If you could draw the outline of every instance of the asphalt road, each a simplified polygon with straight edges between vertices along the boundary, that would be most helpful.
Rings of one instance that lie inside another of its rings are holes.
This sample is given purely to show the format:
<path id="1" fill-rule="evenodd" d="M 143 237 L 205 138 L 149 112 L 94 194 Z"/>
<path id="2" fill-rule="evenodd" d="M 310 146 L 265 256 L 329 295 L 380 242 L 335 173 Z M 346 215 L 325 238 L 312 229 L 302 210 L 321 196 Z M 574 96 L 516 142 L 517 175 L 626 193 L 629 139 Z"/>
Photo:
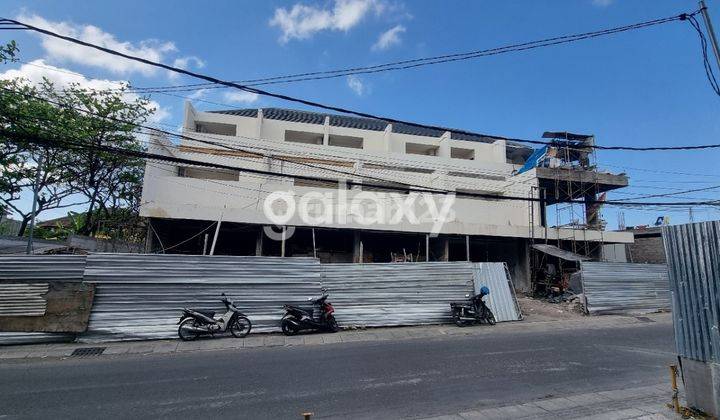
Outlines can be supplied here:
<path id="1" fill-rule="evenodd" d="M 506 404 L 517 404 L 547 397 L 657 384 L 667 381 L 667 365 L 673 361 L 672 325 L 648 323 L 632 327 L 552 332 L 527 332 L 375 342 L 345 343 L 317 346 L 299 346 L 138 356 L 119 356 L 84 359 L 3 362 L 0 366 L 0 418 L 155 418 L 159 417 L 206 418 L 299 419 L 302 411 L 313 411 L 317 418 L 375 418 L 426 417 Z"/>

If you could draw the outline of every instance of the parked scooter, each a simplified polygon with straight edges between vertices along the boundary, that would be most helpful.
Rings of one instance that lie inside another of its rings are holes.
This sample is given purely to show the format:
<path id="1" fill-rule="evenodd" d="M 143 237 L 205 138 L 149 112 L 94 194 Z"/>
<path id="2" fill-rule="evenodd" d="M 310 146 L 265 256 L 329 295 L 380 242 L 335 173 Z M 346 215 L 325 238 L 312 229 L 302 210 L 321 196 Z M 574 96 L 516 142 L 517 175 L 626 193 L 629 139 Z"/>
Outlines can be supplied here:
<path id="1" fill-rule="evenodd" d="M 189 309 L 185 308 L 180 318 L 178 332 L 180 338 L 185 341 L 193 340 L 202 335 L 208 334 L 223 333 L 229 330 L 233 336 L 237 338 L 241 338 L 248 335 L 252 327 L 250 320 L 222 293 L 221 301 L 225 306 L 227 310 L 222 316 L 215 318 L 215 311 Z"/>
<path id="2" fill-rule="evenodd" d="M 284 308 L 286 312 L 281 321 L 281 329 L 285 335 L 293 335 L 302 330 L 314 330 L 323 331 L 336 332 L 340 329 L 334 316 L 334 308 L 327 300 L 329 294 L 325 293 L 320 297 L 315 299 L 311 298 L 307 299 L 312 303 L 312 307 L 302 307 L 285 304 Z M 323 292 L 327 291 L 323 288 Z"/>
<path id="3" fill-rule="evenodd" d="M 496 321 L 494 315 L 490 309 L 482 299 L 490 293 L 489 288 L 484 286 L 480 289 L 480 293 L 475 295 L 471 298 L 467 295 L 468 301 L 464 302 L 452 302 L 450 305 L 454 322 L 460 327 L 476 323 L 486 323 L 490 325 L 495 325 Z"/>

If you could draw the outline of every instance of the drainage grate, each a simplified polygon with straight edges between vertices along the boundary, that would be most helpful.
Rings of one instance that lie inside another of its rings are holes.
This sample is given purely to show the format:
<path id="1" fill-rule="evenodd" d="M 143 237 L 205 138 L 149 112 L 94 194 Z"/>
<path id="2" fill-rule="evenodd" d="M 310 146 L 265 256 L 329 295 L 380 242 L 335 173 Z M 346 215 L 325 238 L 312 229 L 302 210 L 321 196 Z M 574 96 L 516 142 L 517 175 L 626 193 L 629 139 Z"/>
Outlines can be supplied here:
<path id="1" fill-rule="evenodd" d="M 81 357 L 99 355 L 103 353 L 106 348 L 104 347 L 89 347 L 85 348 L 77 348 L 72 352 L 71 356 L 76 357 Z"/>
<path id="2" fill-rule="evenodd" d="M 650 322 L 655 322 L 655 321 L 647 317 L 640 316 L 636 316 L 635 318 L 640 321 L 643 322 L 652 323 Z"/>

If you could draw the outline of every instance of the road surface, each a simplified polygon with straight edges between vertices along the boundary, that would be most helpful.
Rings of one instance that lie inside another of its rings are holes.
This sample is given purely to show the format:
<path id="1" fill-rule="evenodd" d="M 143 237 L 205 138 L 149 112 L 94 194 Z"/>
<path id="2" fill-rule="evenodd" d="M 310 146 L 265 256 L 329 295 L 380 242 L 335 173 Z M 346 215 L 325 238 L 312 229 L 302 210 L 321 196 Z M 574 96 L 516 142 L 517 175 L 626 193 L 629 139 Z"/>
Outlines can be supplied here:
<path id="1" fill-rule="evenodd" d="M 667 365 L 674 361 L 672 327 L 670 323 L 646 323 L 632 326 L 554 331 L 530 331 L 474 336 L 447 336 L 438 338 L 296 346 L 149 355 L 105 356 L 81 359 L 5 361 L 0 363 L 0 418 L 212 418 L 299 419 L 303 411 L 315 412 L 315 418 L 419 418 L 510 404 L 518 404 L 544 398 L 657 384 L 667 382 Z"/>

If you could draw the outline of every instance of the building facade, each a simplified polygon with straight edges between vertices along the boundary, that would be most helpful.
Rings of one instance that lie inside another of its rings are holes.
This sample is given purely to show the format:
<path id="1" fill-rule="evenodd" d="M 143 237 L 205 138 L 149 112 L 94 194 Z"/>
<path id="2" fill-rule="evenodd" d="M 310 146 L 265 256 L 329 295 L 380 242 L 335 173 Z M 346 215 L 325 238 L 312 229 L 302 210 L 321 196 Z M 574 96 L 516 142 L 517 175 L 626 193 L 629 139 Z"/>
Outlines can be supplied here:
<path id="1" fill-rule="evenodd" d="M 586 199 L 588 209 L 596 207 L 595 199 L 601 192 L 628 185 L 625 177 L 567 165 L 526 165 L 534 150 L 520 143 L 479 135 L 456 133 L 451 129 L 437 130 L 364 118 L 274 108 L 200 112 L 187 103 L 181 141 L 153 137 L 150 152 L 219 166 L 223 169 L 200 165 L 147 162 L 140 215 L 149 218 L 148 247 L 154 251 L 202 254 L 317 256 L 323 262 L 368 262 L 460 260 L 507 262 L 518 288 L 530 288 L 530 244 L 537 241 L 553 243 L 560 247 L 594 244 L 632 242 L 632 233 L 603 231 L 599 225 L 548 227 L 547 207 L 538 200 L 543 197 L 546 203 Z M 447 190 L 457 193 L 450 200 Z"/>

